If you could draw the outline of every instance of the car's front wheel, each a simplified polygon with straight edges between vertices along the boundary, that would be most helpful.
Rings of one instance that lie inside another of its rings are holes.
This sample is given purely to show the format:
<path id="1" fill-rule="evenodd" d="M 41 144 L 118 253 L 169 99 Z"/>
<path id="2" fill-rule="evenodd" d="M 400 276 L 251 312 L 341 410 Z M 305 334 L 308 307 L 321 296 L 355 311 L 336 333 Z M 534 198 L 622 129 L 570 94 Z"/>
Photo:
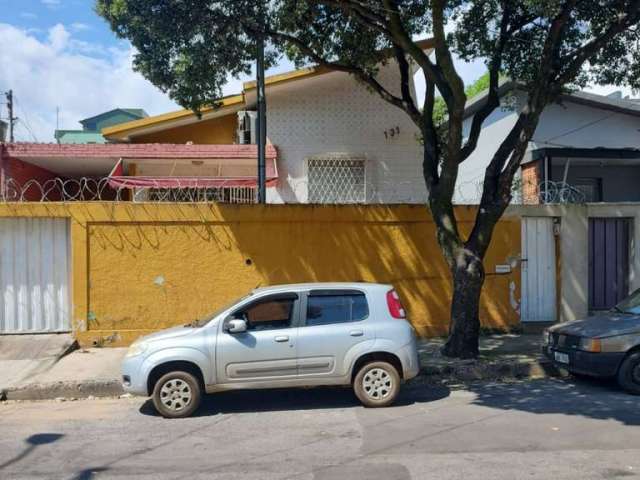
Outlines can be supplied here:
<path id="1" fill-rule="evenodd" d="M 353 386 L 355 394 L 363 405 L 367 407 L 385 407 L 392 404 L 396 399 L 400 390 L 400 377 L 398 372 L 394 366 L 389 363 L 382 361 L 375 361 L 364 365 L 357 373 L 354 380 Z"/>
<path id="2" fill-rule="evenodd" d="M 618 382 L 622 388 L 633 394 L 640 395 L 640 351 L 637 351 L 627 356 L 621 365 L 618 372 Z"/>
<path id="3" fill-rule="evenodd" d="M 173 371 L 162 376 L 155 384 L 152 396 L 153 403 L 157 411 L 165 418 L 181 418 L 190 416 L 198 407 L 200 403 L 202 394 L 202 390 L 198 379 L 188 372 L 180 371 Z"/>

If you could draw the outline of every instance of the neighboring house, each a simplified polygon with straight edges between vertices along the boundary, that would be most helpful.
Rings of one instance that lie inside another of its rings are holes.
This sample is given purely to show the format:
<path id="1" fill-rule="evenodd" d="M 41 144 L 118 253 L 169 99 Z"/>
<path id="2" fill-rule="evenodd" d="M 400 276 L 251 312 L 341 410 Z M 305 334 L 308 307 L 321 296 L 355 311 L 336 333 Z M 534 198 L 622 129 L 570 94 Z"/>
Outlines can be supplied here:
<path id="1" fill-rule="evenodd" d="M 426 190 L 421 171 L 422 151 L 415 126 L 404 112 L 380 99 L 348 74 L 312 67 L 266 78 L 267 124 L 268 141 L 277 151 L 277 163 L 267 167 L 272 174 L 266 198 L 269 203 L 419 203 L 426 201 Z M 256 82 L 246 82 L 241 93 L 221 99 L 217 109 L 205 109 L 200 118 L 190 111 L 183 110 L 130 122 L 103 129 L 102 133 L 110 142 L 222 144 L 231 149 L 239 144 L 255 144 L 256 112 Z M 215 175 L 215 168 L 206 161 L 198 165 L 148 161 L 143 163 L 129 162 L 122 171 L 129 176 L 144 176 L 148 179 L 187 176 L 195 178 L 210 178 Z M 398 69 L 393 61 L 380 68 L 379 81 L 395 92 L 399 83 Z M 228 167 L 228 174 L 238 176 L 255 175 L 255 161 Z M 426 49 L 430 47 L 430 42 L 426 41 L 421 44 Z M 236 184 L 229 182 L 229 189 Z"/>
<path id="2" fill-rule="evenodd" d="M 148 116 L 146 112 L 142 109 L 135 109 L 117 108 L 80 121 L 79 122 L 82 126 L 82 130 L 56 130 L 54 134 L 57 143 L 66 144 L 98 144 L 107 143 L 107 140 L 101 135 L 101 130 L 120 123 L 127 122 L 144 118 Z"/>
<path id="3" fill-rule="evenodd" d="M 640 117 L 640 104 L 638 100 L 623 98 L 619 93 L 605 96 L 580 91 L 563 95 L 559 102 L 546 106 L 522 164 L 521 173 L 515 183 L 515 200 L 525 204 L 640 201 Z M 455 199 L 457 203 L 479 204 L 484 172 L 498 146 L 515 123 L 526 98 L 513 82 L 506 81 L 500 86 L 503 106 L 492 113 L 484 123 L 476 150 L 461 166 Z M 473 115 L 486 101 L 486 92 L 470 100 L 466 109 L 465 134 L 469 131 Z"/>

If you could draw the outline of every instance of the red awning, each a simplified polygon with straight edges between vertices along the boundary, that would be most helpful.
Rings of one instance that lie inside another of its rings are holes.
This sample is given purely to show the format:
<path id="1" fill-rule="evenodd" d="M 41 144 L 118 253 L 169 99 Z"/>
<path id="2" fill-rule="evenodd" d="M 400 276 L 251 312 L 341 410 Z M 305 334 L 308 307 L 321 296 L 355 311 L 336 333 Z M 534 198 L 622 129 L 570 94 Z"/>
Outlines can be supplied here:
<path id="1" fill-rule="evenodd" d="M 131 188 L 159 188 L 166 189 L 199 188 L 244 187 L 257 188 L 257 176 L 230 176 L 208 177 L 164 176 L 125 176 L 122 162 L 120 159 L 109 175 L 108 183 L 113 189 Z M 275 186 L 277 182 L 277 168 L 275 158 L 266 158 L 266 186 Z"/>

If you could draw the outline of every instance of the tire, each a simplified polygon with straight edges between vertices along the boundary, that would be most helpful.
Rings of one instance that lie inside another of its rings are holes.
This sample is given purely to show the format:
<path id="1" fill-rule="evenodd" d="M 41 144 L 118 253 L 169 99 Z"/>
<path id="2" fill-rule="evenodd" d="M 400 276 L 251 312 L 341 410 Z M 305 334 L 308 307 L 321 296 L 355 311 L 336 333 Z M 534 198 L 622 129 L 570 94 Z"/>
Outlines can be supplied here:
<path id="1" fill-rule="evenodd" d="M 620 367 L 618 372 L 617 379 L 620 386 L 628 392 L 636 395 L 640 395 L 640 351 L 635 352 L 630 354 L 625 358 Z"/>
<path id="2" fill-rule="evenodd" d="M 200 383 L 197 378 L 188 372 L 180 371 L 173 371 L 162 376 L 156 383 L 153 390 L 152 399 L 155 408 L 160 415 L 166 418 L 183 418 L 192 415 L 199 406 L 202 395 L 202 389 Z"/>
<path id="3" fill-rule="evenodd" d="M 373 408 L 390 406 L 396 399 L 400 390 L 400 376 L 396 369 L 392 364 L 382 361 L 375 361 L 366 364 L 360 368 L 355 377 L 353 384 L 353 388 L 356 396 L 365 407 Z"/>

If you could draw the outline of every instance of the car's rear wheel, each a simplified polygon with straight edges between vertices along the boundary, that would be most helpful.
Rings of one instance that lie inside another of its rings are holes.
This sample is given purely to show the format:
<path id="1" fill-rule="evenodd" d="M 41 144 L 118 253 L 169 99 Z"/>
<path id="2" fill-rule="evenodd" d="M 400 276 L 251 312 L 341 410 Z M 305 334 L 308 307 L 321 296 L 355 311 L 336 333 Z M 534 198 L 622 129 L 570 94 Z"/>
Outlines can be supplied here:
<path id="1" fill-rule="evenodd" d="M 392 404 L 396 399 L 400 390 L 400 375 L 394 366 L 389 363 L 382 361 L 376 361 L 366 364 L 360 368 L 355 377 L 353 385 L 354 391 L 357 397 L 364 406 L 369 407 L 385 407 Z"/>
<path id="2" fill-rule="evenodd" d="M 640 351 L 633 352 L 625 358 L 618 371 L 618 382 L 620 386 L 629 392 L 636 395 L 640 395 Z"/>
<path id="3" fill-rule="evenodd" d="M 198 379 L 188 372 L 180 371 L 173 371 L 162 376 L 155 384 L 152 396 L 153 403 L 157 411 L 165 418 L 181 418 L 190 416 L 198 407 L 200 403 L 202 394 L 202 390 Z"/>

